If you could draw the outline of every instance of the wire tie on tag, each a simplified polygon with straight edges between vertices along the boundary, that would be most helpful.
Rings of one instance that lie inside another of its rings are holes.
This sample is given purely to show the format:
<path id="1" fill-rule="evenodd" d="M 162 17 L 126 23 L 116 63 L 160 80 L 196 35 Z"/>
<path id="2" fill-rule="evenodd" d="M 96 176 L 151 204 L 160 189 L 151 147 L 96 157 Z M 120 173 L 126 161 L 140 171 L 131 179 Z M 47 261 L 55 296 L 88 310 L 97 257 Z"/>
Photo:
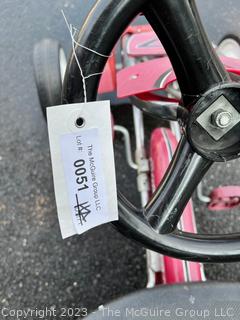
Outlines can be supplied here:
<path id="1" fill-rule="evenodd" d="M 110 56 L 102 54 L 87 47 L 82 45 L 76 41 L 74 37 L 78 31 L 77 27 L 76 29 L 71 23 L 70 25 L 63 10 L 61 10 L 63 17 L 69 31 L 71 37 L 73 54 L 79 69 L 82 80 L 83 90 L 84 98 L 84 102 L 87 103 L 87 97 L 86 82 L 85 80 L 89 78 L 95 76 L 100 75 L 104 72 L 99 73 L 95 73 L 85 76 L 84 75 L 83 70 L 78 59 L 75 46 L 79 46 L 80 47 L 96 54 L 102 57 L 108 58 L 112 56 L 110 54 Z"/>

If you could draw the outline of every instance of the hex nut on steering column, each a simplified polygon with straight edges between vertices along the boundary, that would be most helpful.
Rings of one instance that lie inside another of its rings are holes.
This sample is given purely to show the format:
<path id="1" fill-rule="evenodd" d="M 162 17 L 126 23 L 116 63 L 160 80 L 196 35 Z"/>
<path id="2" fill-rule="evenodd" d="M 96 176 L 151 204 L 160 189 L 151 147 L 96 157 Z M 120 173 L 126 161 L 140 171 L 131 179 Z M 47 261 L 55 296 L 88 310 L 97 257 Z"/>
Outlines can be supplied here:
<path id="1" fill-rule="evenodd" d="M 212 124 L 219 128 L 226 128 L 231 124 L 232 120 L 232 113 L 223 109 L 219 109 L 212 114 L 211 119 Z"/>
<path id="2" fill-rule="evenodd" d="M 229 101 L 222 94 L 218 99 L 211 104 L 208 109 L 203 112 L 197 119 L 197 122 L 213 137 L 215 141 L 219 140 L 227 133 L 237 124 L 238 124 L 240 120 L 240 116 L 238 112 L 234 107 Z"/>

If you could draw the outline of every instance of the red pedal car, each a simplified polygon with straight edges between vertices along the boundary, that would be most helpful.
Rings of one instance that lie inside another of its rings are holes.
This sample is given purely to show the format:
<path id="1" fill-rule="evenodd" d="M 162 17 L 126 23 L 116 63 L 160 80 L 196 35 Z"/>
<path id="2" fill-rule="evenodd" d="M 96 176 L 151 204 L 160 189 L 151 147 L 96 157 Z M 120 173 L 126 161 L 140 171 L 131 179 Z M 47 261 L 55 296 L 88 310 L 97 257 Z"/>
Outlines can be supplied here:
<path id="1" fill-rule="evenodd" d="M 214 283 L 206 282 L 202 263 L 209 262 L 213 263 L 240 261 L 240 234 L 214 235 L 198 234 L 191 197 L 196 188 L 199 200 L 205 203 L 209 210 L 226 210 L 240 206 L 240 186 L 219 187 L 206 196 L 202 192 L 201 180 L 214 162 L 224 162 L 240 157 L 240 87 L 239 83 L 240 67 L 240 49 L 237 39 L 227 37 L 217 47 L 210 43 L 205 33 L 193 0 L 173 0 L 151 1 L 114 0 L 98 2 L 87 18 L 84 29 L 76 39 L 75 52 L 71 57 L 65 70 L 66 62 L 59 45 L 43 42 L 36 46 L 34 55 L 36 63 L 36 78 L 43 109 L 48 105 L 59 104 L 62 94 L 62 103 L 84 102 L 84 92 L 76 56 L 81 65 L 85 75 L 94 75 L 86 78 L 86 92 L 89 102 L 98 96 L 114 93 L 119 101 L 126 100 L 132 105 L 135 137 L 136 141 L 135 159 L 133 159 L 129 131 L 115 122 L 113 129 L 123 135 L 127 161 L 131 168 L 137 172 L 137 186 L 141 196 L 142 208 L 136 208 L 119 192 L 118 198 L 120 220 L 116 225 L 122 233 L 138 242 L 147 248 L 148 283 L 147 287 L 152 289 L 142 291 L 121 299 L 91 315 L 89 319 L 105 319 L 117 317 L 124 319 L 140 318 L 175 319 L 181 318 L 188 319 L 203 317 L 209 319 L 223 317 L 240 318 L 239 307 L 240 284 Z M 57 79 L 54 79 L 55 87 L 48 88 L 42 71 L 39 67 L 44 45 L 55 54 Z M 160 126 L 152 132 L 149 144 L 146 145 L 143 116 L 145 112 L 158 119 L 166 121 L 167 126 Z M 140 13 L 144 14 L 150 24 L 133 26 L 128 24 Z M 46 99 L 50 94 L 50 88 L 56 99 Z M 121 62 L 117 57 L 121 51 Z M 66 79 L 62 85 L 63 73 Z"/>

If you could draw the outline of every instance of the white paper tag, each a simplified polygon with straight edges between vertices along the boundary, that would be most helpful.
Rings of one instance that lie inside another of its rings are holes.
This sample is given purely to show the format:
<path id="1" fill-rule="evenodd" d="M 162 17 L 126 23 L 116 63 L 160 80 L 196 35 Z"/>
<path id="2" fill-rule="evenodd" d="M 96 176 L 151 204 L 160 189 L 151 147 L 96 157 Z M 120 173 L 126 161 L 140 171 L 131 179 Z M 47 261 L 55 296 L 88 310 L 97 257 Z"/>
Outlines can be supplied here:
<path id="1" fill-rule="evenodd" d="M 112 127 L 109 101 L 102 101 L 98 102 L 93 102 L 58 106 L 47 108 L 47 113 L 50 147 L 53 171 L 54 185 L 58 214 L 62 237 L 65 238 L 76 234 L 80 234 L 94 227 L 111 221 L 118 220 L 117 195 L 112 136 Z M 82 119 L 83 124 L 80 128 L 76 122 L 81 122 Z"/>

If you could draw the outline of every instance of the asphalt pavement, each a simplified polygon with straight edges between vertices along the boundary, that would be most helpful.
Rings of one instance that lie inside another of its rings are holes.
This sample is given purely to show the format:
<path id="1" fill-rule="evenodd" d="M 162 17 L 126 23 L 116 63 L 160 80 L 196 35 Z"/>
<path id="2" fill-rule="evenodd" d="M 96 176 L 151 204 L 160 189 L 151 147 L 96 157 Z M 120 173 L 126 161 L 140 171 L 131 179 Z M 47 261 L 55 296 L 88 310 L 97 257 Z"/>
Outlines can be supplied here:
<path id="1" fill-rule="evenodd" d="M 0 7 L 0 168 L 0 187 L 0 307 L 40 309 L 46 307 L 87 307 L 90 311 L 114 298 L 146 286 L 145 251 L 141 247 L 120 235 L 111 225 L 105 225 L 90 231 L 84 235 L 62 240 L 58 224 L 53 189 L 47 130 L 40 108 L 33 73 L 32 51 L 35 43 L 45 37 L 57 38 L 68 52 L 70 47 L 70 39 L 60 11 L 63 8 L 68 18 L 76 27 L 80 26 L 94 1 L 84 0 L 33 1 L 29 0 L 2 0 Z M 216 44 L 225 33 L 240 34 L 240 0 L 199 0 L 199 9 L 210 37 Z M 200 232 L 230 232 L 239 230 L 240 219 L 239 210 L 223 213 L 209 213 L 196 199 L 195 204 Z M 204 192 L 209 192 L 212 187 L 221 184 L 239 184 L 240 171 L 238 160 L 224 165 L 214 165 L 204 182 Z M 118 144 L 116 148 L 116 160 L 118 168 L 118 181 L 125 186 L 125 192 L 138 202 L 135 189 L 134 174 L 125 169 L 122 146 Z M 240 281 L 240 266 L 236 263 L 215 266 L 209 265 L 206 268 L 209 279 L 229 280 Z M 120 115 L 119 121 L 131 127 L 132 122 Z"/>

